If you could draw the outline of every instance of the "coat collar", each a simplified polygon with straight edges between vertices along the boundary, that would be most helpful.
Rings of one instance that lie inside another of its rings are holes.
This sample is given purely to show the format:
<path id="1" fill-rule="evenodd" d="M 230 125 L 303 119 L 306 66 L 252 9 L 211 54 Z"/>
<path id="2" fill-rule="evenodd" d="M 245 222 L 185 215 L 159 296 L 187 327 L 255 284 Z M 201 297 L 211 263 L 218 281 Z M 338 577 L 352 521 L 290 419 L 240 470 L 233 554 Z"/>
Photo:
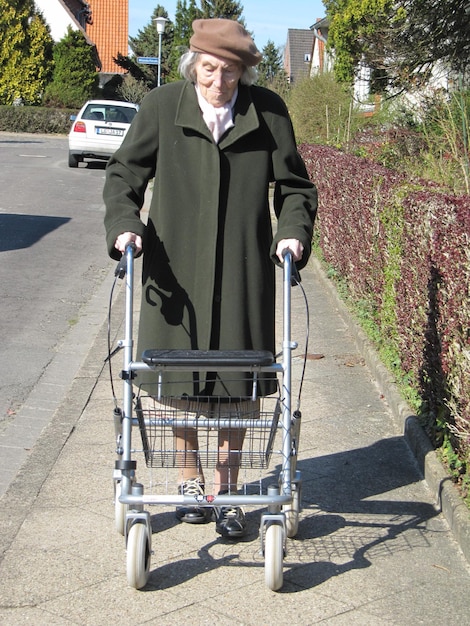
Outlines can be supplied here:
<path id="1" fill-rule="evenodd" d="M 240 85 L 239 92 L 234 111 L 234 118 L 235 126 L 231 128 L 219 144 L 220 149 L 228 147 L 241 138 L 259 128 L 259 118 L 252 99 L 249 87 Z M 213 141 L 212 136 L 203 119 L 198 103 L 195 88 L 191 82 L 186 81 L 183 86 L 176 113 L 175 120 L 175 125 L 190 129 Z"/>

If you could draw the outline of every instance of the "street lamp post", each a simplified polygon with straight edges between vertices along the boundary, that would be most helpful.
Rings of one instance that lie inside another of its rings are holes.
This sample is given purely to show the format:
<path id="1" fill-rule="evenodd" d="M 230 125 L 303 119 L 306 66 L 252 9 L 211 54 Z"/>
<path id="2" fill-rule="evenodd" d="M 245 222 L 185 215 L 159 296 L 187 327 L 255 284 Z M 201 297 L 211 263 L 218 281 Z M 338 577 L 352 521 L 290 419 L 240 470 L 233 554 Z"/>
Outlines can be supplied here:
<path id="1" fill-rule="evenodd" d="M 161 83 L 161 59 L 162 39 L 162 35 L 165 30 L 165 26 L 167 19 L 163 17 L 159 17 L 154 19 L 156 23 L 156 27 L 159 39 L 159 52 L 158 67 L 158 71 L 157 86 L 159 87 Z"/>

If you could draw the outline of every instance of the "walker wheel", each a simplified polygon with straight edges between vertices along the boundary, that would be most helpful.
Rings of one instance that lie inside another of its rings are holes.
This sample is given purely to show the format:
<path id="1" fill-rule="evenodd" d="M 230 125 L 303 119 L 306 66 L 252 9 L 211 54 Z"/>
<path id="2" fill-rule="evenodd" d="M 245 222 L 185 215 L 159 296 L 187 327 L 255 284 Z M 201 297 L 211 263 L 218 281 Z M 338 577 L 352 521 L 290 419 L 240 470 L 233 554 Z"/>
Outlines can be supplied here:
<path id="1" fill-rule="evenodd" d="M 126 561 L 127 579 L 129 586 L 139 590 L 146 585 L 149 575 L 151 550 L 149 533 L 147 525 L 143 520 L 135 520 L 130 527 L 127 540 L 127 557 Z"/>
<path id="2" fill-rule="evenodd" d="M 275 591 L 281 588 L 283 584 L 283 560 L 284 554 L 283 529 L 280 524 L 273 522 L 268 522 L 266 526 L 264 541 L 265 563 L 265 583 L 268 588 Z"/>

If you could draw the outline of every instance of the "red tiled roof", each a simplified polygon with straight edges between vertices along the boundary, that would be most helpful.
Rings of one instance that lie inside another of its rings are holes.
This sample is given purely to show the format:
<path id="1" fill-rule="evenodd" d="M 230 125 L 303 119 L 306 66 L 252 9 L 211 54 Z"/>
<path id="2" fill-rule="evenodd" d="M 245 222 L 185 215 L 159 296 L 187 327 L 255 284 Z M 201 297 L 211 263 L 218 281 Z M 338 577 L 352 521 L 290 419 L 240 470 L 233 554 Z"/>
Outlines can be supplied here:
<path id="1" fill-rule="evenodd" d="M 128 0 L 88 0 L 92 13 L 93 24 L 87 24 L 86 30 L 87 34 L 93 41 L 96 45 L 101 63 L 101 71 L 107 73 L 122 73 L 125 71 L 115 64 L 113 59 L 118 53 L 127 56 L 128 52 L 128 27 L 129 23 Z"/>

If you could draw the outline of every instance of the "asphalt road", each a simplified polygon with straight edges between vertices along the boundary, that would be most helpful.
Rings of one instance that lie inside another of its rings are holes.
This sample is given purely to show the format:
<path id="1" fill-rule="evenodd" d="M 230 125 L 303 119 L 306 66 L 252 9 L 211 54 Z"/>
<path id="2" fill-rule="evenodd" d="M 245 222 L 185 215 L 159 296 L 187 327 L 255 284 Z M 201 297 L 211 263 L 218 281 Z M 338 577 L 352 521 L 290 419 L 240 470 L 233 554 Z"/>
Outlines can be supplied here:
<path id="1" fill-rule="evenodd" d="M 0 339 L 0 434 L 11 422 L 51 361 L 69 329 L 77 322 L 81 309 L 90 299 L 102 283 L 113 264 L 107 256 L 104 241 L 102 189 L 104 180 L 104 163 L 83 164 L 77 169 L 69 169 L 67 163 L 67 138 L 0 133 Z"/>

